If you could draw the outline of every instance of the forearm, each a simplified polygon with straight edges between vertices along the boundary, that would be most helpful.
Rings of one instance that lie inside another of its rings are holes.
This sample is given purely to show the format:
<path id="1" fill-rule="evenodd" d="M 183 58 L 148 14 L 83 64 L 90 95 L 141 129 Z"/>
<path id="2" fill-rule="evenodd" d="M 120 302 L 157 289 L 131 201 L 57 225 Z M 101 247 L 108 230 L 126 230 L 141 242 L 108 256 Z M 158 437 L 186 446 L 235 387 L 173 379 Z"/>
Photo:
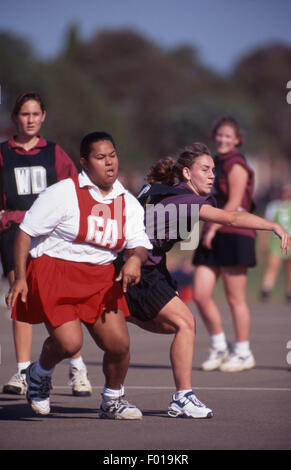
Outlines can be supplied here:
<path id="1" fill-rule="evenodd" d="M 148 256 L 148 252 L 146 248 L 140 246 L 133 249 L 127 250 L 128 258 L 130 258 L 133 256 L 137 257 L 140 261 L 142 266 L 147 260 Z"/>
<path id="2" fill-rule="evenodd" d="M 14 253 L 15 275 L 15 280 L 25 279 L 26 275 L 26 270 L 27 260 L 29 252 L 31 241 L 31 237 L 26 233 L 20 229 L 17 237 L 15 242 Z"/>
<path id="3" fill-rule="evenodd" d="M 230 212 L 229 225 L 233 227 L 240 228 L 246 228 L 255 230 L 259 230 L 274 231 L 277 224 L 273 222 L 255 215 L 247 212 L 234 211 Z"/>
<path id="4" fill-rule="evenodd" d="M 238 212 L 237 209 L 239 206 L 233 201 L 228 201 L 223 208 L 224 211 L 231 212 Z M 223 224 L 215 223 L 211 223 L 209 227 L 208 231 L 215 233 L 222 227 L 224 226 Z"/>

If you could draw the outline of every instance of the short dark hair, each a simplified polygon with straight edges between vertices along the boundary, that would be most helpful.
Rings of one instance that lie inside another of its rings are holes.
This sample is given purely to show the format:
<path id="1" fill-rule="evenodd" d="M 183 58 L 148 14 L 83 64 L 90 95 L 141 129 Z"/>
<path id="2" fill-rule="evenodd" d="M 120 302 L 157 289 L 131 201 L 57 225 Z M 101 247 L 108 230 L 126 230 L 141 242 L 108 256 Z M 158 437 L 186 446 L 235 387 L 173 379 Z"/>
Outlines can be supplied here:
<path id="1" fill-rule="evenodd" d="M 110 141 L 116 150 L 116 146 L 112 136 L 108 133 L 103 131 L 94 131 L 94 132 L 87 134 L 82 140 L 80 146 L 80 157 L 87 158 L 88 158 L 89 155 L 91 150 L 91 144 L 95 142 L 102 141 Z"/>
<path id="2" fill-rule="evenodd" d="M 17 116 L 23 104 L 28 101 L 31 100 L 38 102 L 43 113 L 45 112 L 46 108 L 44 103 L 39 93 L 34 91 L 30 91 L 32 92 L 26 92 L 18 96 L 16 100 L 12 110 L 11 115 L 12 120 L 14 120 Z"/>

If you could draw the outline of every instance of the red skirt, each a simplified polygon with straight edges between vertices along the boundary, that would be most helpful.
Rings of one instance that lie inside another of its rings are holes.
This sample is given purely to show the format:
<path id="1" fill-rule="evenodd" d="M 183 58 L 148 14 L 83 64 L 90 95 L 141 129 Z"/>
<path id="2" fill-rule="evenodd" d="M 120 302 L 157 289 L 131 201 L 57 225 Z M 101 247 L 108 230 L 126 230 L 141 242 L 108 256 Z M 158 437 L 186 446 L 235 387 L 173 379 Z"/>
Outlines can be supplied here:
<path id="1" fill-rule="evenodd" d="M 88 263 L 76 262 L 59 259 L 44 255 L 38 258 L 31 258 L 28 265 L 26 277 L 28 286 L 28 293 L 26 303 L 22 302 L 19 295 L 12 311 L 12 319 L 34 324 L 45 322 L 55 327 L 78 318 L 82 321 L 88 323 L 94 323 L 105 312 L 121 310 L 126 318 L 130 313 L 120 283 L 115 281 L 115 272 L 114 265 L 95 265 Z"/>

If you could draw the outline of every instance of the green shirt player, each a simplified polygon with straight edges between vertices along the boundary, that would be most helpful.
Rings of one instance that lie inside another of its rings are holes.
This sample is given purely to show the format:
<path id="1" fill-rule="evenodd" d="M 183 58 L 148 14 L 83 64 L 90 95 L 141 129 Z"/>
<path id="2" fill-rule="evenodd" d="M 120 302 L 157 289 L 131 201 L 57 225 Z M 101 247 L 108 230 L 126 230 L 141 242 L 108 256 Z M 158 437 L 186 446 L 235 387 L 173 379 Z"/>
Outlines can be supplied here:
<path id="1" fill-rule="evenodd" d="M 287 254 L 282 255 L 280 248 L 280 243 L 278 244 L 275 236 L 271 235 L 269 243 L 267 263 L 263 278 L 261 292 L 261 297 L 264 301 L 268 299 L 275 284 L 278 274 L 278 273 L 283 261 L 285 265 L 286 281 L 286 300 L 291 302 L 291 254 L 285 255 Z M 265 218 L 279 223 L 287 232 L 291 233 L 291 184 L 286 184 L 281 188 L 280 199 L 271 202 L 266 206 Z"/>

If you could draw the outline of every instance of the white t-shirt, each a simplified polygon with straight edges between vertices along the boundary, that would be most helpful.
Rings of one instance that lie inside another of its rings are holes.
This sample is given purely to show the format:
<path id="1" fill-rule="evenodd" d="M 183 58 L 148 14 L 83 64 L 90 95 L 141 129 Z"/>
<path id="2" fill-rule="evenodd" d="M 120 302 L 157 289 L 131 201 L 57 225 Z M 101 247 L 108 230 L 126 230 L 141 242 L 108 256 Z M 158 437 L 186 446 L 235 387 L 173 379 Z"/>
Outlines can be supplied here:
<path id="1" fill-rule="evenodd" d="M 20 227 L 24 232 L 33 237 L 29 255 L 36 258 L 45 254 L 52 257 L 79 262 L 86 262 L 96 264 L 110 264 L 117 258 L 117 252 L 115 251 L 85 243 L 74 243 L 79 231 L 80 212 L 74 183 L 72 179 L 68 178 L 53 185 L 41 192 L 37 199 L 27 212 Z M 144 223 L 144 210 L 135 197 L 124 188 L 120 182 L 116 180 L 110 193 L 103 197 L 98 187 L 93 184 L 83 170 L 79 175 L 79 181 L 80 187 L 87 186 L 92 197 L 98 202 L 105 204 L 109 204 L 120 195 L 124 193 L 126 222 L 125 229 L 125 243 L 124 248 L 132 249 L 141 246 L 151 250 L 152 246 L 146 234 Z"/>

